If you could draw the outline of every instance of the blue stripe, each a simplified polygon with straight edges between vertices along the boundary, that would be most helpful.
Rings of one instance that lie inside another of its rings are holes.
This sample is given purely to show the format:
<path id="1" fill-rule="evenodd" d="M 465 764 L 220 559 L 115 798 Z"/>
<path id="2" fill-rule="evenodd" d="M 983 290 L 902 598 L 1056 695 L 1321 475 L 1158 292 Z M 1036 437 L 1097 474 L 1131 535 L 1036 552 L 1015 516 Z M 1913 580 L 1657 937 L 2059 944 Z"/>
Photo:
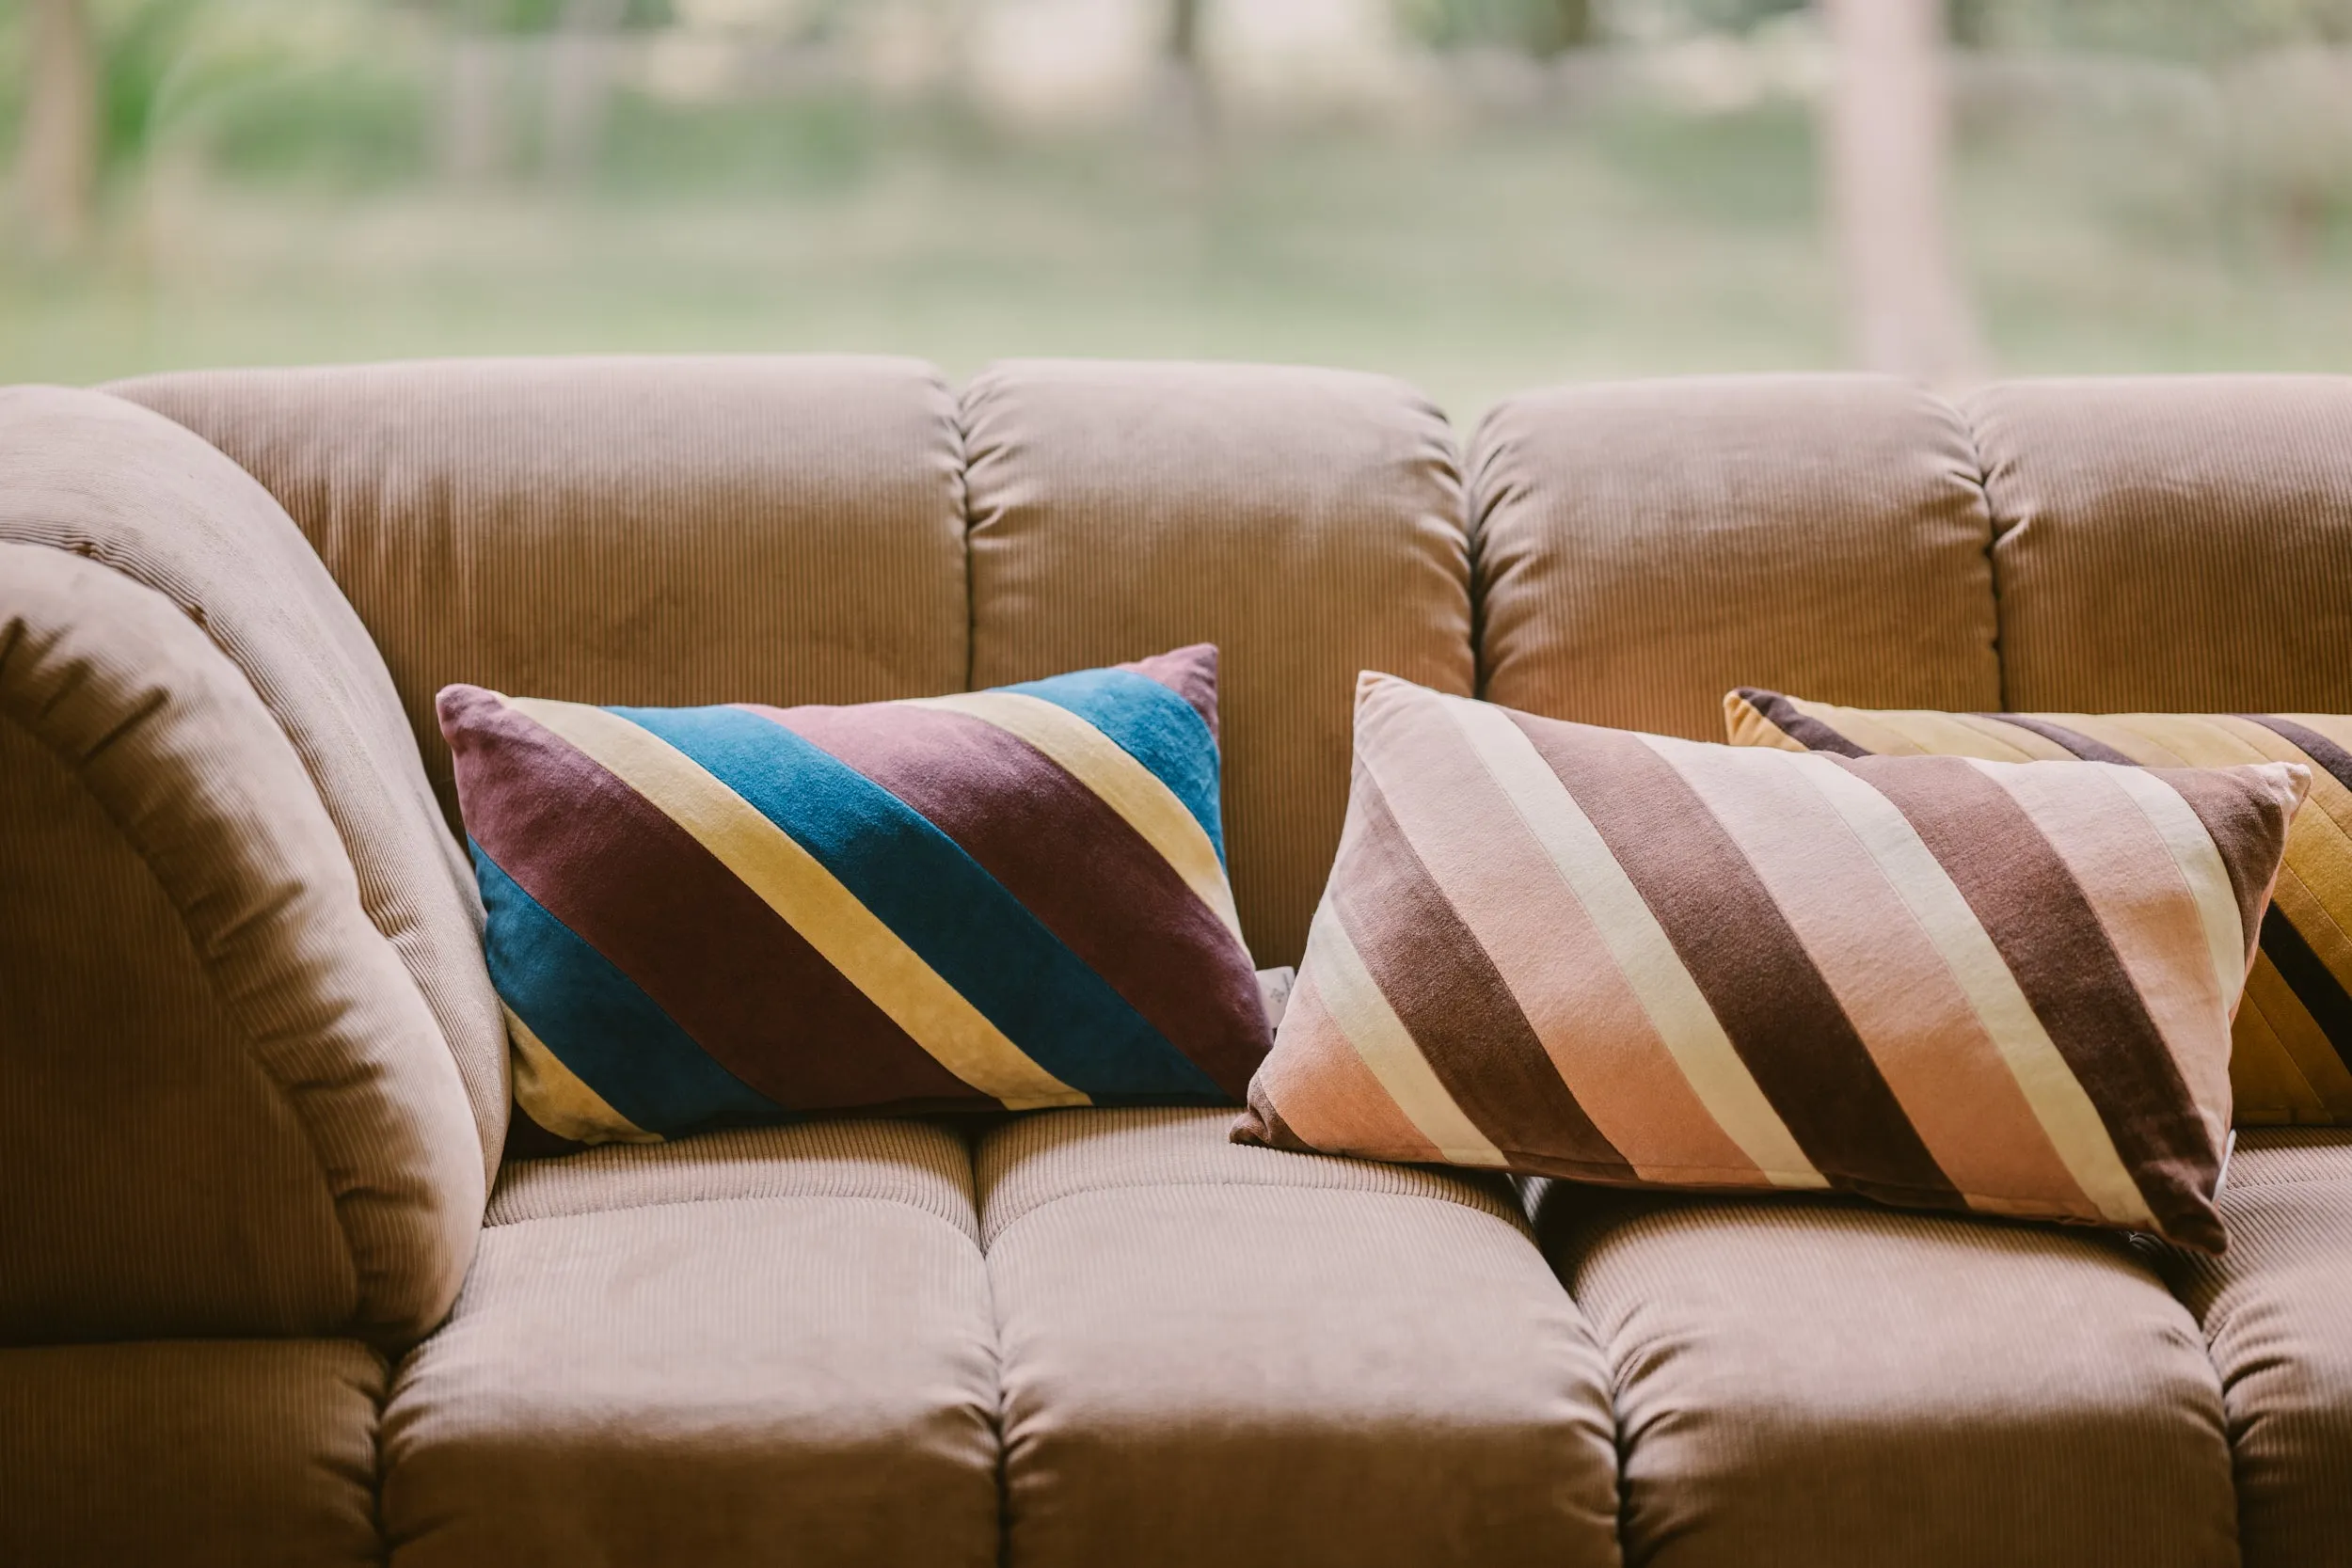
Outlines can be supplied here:
<path id="1" fill-rule="evenodd" d="M 1145 675 L 1119 669 L 1098 669 L 996 689 L 1041 699 L 1074 714 L 1106 736 L 1164 783 L 1186 807 L 1209 837 L 1221 864 L 1225 859 L 1219 800 L 1219 753 L 1215 737 L 1198 711 L 1183 696 Z"/>
<path id="2" fill-rule="evenodd" d="M 885 789 L 781 724 L 734 707 L 612 709 L 691 757 L 808 850 L 845 888 L 1040 1067 L 1091 1096 L 1227 1103 L 1229 1097 L 946 834 Z"/>
<path id="3" fill-rule="evenodd" d="M 643 1130 L 669 1136 L 716 1125 L 795 1119 L 710 1057 L 635 982 L 532 896 L 469 838 L 469 843 L 487 913 L 484 946 L 496 990 L 555 1056 L 617 1112 Z"/>

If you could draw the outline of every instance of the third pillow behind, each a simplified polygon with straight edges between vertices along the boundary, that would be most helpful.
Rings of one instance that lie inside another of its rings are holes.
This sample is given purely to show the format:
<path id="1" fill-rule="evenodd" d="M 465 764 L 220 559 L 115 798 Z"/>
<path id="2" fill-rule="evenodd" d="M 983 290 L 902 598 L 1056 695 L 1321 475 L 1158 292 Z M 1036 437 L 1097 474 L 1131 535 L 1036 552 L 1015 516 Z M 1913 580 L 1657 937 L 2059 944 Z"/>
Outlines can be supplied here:
<path id="1" fill-rule="evenodd" d="M 1550 721 L 1367 673 L 1357 696 L 1355 778 L 1343 842 L 1287 1011 L 1233 1135 L 1278 1147 L 1500 1168 L 1620 1184 L 1723 1189 L 1840 1189 L 1886 1202 L 2148 1229 L 2211 1251 L 2225 1242 L 2212 1201 L 2229 1121 L 2229 1025 L 2307 769 L 2288 764 L 2185 770 L 1736 749 Z"/>

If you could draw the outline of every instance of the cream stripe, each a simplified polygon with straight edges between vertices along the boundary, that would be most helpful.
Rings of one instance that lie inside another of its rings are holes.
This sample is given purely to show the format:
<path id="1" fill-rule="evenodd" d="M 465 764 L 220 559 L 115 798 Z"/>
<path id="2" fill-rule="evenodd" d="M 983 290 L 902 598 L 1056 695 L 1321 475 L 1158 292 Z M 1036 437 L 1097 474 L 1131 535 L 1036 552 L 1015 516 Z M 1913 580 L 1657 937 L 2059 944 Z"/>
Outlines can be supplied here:
<path id="1" fill-rule="evenodd" d="M 1113 809 L 1177 871 L 1194 894 L 1242 942 L 1241 927 L 1225 870 L 1205 831 L 1169 786 L 1108 736 L 1069 710 L 1026 693 L 987 691 L 906 701 L 906 705 L 944 709 L 977 718 L 1020 738 L 1072 774 Z"/>
<path id="2" fill-rule="evenodd" d="M 2153 1221 L 2097 1109 L 2066 1063 L 1971 907 L 1900 810 L 1867 783 L 1827 757 L 1810 754 L 1789 758 L 1853 832 L 1940 952 L 2018 1083 L 2033 1113 L 2080 1189 L 2114 1223 L 2154 1228 Z"/>
<path id="3" fill-rule="evenodd" d="M 1448 1162 L 1500 1168 L 1508 1164 L 1504 1156 L 1458 1107 L 1428 1064 L 1419 1047 L 1364 964 L 1334 911 L 1327 904 L 1316 911 L 1301 969 L 1312 976 L 1327 1015 L 1405 1117 Z"/>
<path id="4" fill-rule="evenodd" d="M 2221 856 L 2194 810 L 2167 782 L 2137 768 L 2111 767 L 2110 775 L 2130 795 L 2167 847 L 2196 903 L 2212 959 L 2217 986 L 2225 1011 L 2233 1010 L 2243 990 L 2250 957 L 2236 897 Z"/>
<path id="5" fill-rule="evenodd" d="M 1654 915 L 1583 812 L 1517 725 L 1498 707 L 1459 698 L 1444 697 L 1445 708 L 1587 912 L 1657 1031 L 1702 1104 L 1742 1152 L 1777 1186 L 1809 1188 L 1826 1186 L 1745 1066 Z"/>
<path id="6" fill-rule="evenodd" d="M 582 1143 L 660 1143 L 662 1136 L 641 1129 L 614 1110 L 544 1044 L 511 1007 L 504 1009 L 513 1051 L 514 1100 L 540 1127 L 556 1135 Z"/>
<path id="7" fill-rule="evenodd" d="M 790 836 L 690 757 L 650 732 L 599 707 L 510 698 L 509 705 L 573 744 L 662 811 L 725 865 L 951 1074 L 1014 1109 L 1090 1103 L 1088 1096 L 1054 1077 L 1026 1055 Z"/>

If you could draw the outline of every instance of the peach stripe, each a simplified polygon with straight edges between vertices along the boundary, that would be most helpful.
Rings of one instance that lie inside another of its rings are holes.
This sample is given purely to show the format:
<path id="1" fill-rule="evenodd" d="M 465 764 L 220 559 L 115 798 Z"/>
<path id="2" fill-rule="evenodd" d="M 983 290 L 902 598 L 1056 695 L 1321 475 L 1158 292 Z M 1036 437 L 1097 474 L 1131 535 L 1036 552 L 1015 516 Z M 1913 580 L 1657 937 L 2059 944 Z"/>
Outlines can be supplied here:
<path id="1" fill-rule="evenodd" d="M 1819 1188 L 1826 1185 L 1744 1064 L 1653 912 L 1581 808 L 1516 723 L 1499 707 L 1450 696 L 1439 699 L 1588 915 L 1690 1087 L 1717 1124 L 1778 1187 Z"/>
<path id="2" fill-rule="evenodd" d="M 1440 1162 L 1444 1156 L 1404 1115 L 1329 1015 L 1311 971 L 1300 974 L 1289 1002 L 1276 1049 L 1260 1068 L 1259 1084 L 1285 1122 L 1303 1141 L 1325 1150 L 1418 1162 Z"/>
<path id="3" fill-rule="evenodd" d="M 1508 1161 L 1452 1099 L 1362 960 L 1331 904 L 1325 902 L 1312 919 L 1301 974 L 1313 976 L 1327 1016 L 1399 1110 L 1446 1162 L 1502 1168 Z"/>
<path id="4" fill-rule="evenodd" d="M 1975 911 L 1899 808 L 1865 781 L 1829 758 L 1805 759 L 1805 776 L 1870 852 L 1920 927 L 1928 933 L 1999 1051 L 2043 1131 L 2083 1193 L 2115 1224 L 2151 1226 L 2154 1223 L 2093 1101 L 2063 1058 Z"/>
<path id="5" fill-rule="evenodd" d="M 2217 985 L 2203 921 L 2195 897 L 2166 844 L 2115 777 L 2126 769 L 2101 763 L 2012 767 L 1979 765 L 2024 810 L 2068 869 L 2103 927 L 2196 1103 L 2209 1108 L 2226 1105 L 2230 1001 Z M 2217 1126 L 2211 1130 L 2217 1144 L 2226 1130 Z"/>
<path id="6" fill-rule="evenodd" d="M 1393 736 L 1378 756 L 1394 760 L 1403 748 L 1406 767 L 1378 761 L 1369 750 L 1359 754 L 1427 871 L 1497 970 L 1560 1076 L 1602 1136 L 1645 1179 L 1765 1186 L 1766 1176 L 1708 1114 L 1622 974 L 1587 911 L 1443 707 L 1423 703 L 1399 707 L 1388 720 Z"/>
<path id="7" fill-rule="evenodd" d="M 2081 1190 L 1935 942 L 1895 888 L 1887 871 L 1810 780 L 1820 761 L 1790 753 L 1694 747 L 1648 742 L 1683 778 L 1737 841 L 1842 1006 L 1922 1141 L 1954 1186 L 1975 1206 L 2010 1212 L 2032 1194 L 2050 1211 L 2100 1218 L 2101 1208 Z"/>

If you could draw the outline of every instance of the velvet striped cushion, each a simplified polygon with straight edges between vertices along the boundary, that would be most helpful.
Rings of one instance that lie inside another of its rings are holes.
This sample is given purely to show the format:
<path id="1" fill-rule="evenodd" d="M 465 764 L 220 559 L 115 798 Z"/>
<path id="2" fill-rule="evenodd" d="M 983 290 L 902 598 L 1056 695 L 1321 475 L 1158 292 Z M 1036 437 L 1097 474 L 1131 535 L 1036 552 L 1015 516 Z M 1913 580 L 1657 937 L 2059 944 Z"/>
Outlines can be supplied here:
<path id="1" fill-rule="evenodd" d="M 580 1143 L 651 1139 L 810 1113 L 1126 1103 L 1232 1103 L 1266 1049 L 1269 1031 L 1222 864 L 1215 649 L 1204 644 L 1138 662 L 976 693 L 846 707 L 608 708 L 506 696 L 464 685 L 440 692 L 439 720 L 454 753 L 460 804 L 487 913 L 485 948 L 510 1022 L 516 1109 L 543 1132 Z"/>
<path id="2" fill-rule="evenodd" d="M 2262 923 L 2259 949 L 2233 1027 L 2232 1067 L 2233 1118 L 2238 1125 L 2352 1124 L 2352 717 L 2294 714 L 2176 715 L 1973 714 L 1847 708 L 1742 688 L 1724 699 L 1732 743 L 1826 751 L 1848 755 L 1943 754 L 2010 760 L 2070 758 L 2155 767 L 2228 765 L 2276 760 L 2304 765 L 2312 770 L 2312 799 L 2290 829 L 2276 893 Z"/>
<path id="3" fill-rule="evenodd" d="M 1273 1052 L 1255 1078 L 1235 1137 L 1284 1147 L 1502 1168 L 1614 1183 L 1731 1189 L 1839 1189 L 1886 1202 L 2143 1228 L 2217 1251 L 2224 1239 L 2212 1201 L 2226 1135 L 2228 1023 L 2306 770 L 2285 763 L 2220 769 L 2154 769 L 1737 749 L 1555 721 L 1368 675 L 1358 696 L 1355 783 L 1341 848 Z"/>

